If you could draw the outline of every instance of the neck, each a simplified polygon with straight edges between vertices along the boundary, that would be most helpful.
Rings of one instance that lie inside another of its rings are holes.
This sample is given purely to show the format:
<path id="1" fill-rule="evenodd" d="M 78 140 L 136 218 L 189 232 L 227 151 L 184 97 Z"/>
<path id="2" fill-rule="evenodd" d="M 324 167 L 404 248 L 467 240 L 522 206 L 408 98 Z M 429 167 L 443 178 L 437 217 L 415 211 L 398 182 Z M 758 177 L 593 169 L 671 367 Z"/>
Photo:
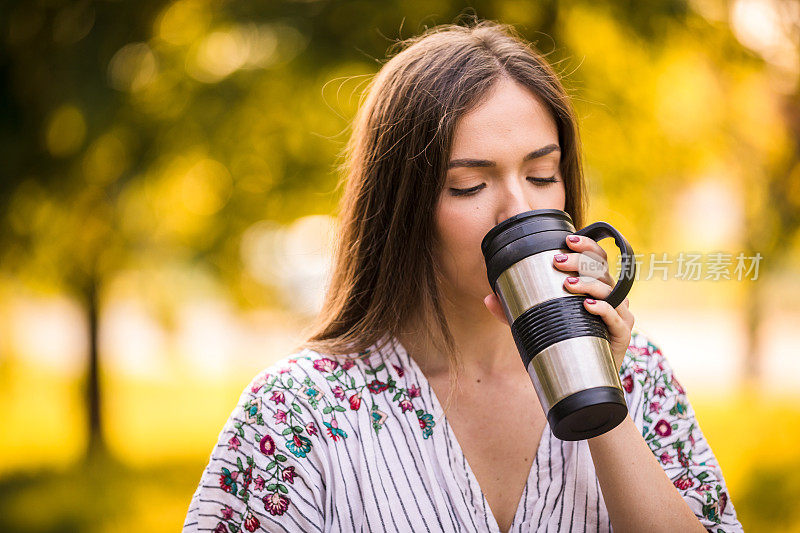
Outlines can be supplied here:
<path id="1" fill-rule="evenodd" d="M 482 301 L 471 297 L 464 297 L 459 301 L 444 299 L 442 303 L 446 321 L 453 336 L 463 371 L 466 376 L 507 376 L 511 373 L 525 372 L 515 343 L 508 326 L 492 316 Z M 430 321 L 426 322 L 419 316 L 412 321 L 409 327 L 405 328 L 399 339 L 409 354 L 428 378 L 446 376 L 449 372 L 448 360 L 445 354 L 434 346 L 426 332 L 432 329 Z"/>

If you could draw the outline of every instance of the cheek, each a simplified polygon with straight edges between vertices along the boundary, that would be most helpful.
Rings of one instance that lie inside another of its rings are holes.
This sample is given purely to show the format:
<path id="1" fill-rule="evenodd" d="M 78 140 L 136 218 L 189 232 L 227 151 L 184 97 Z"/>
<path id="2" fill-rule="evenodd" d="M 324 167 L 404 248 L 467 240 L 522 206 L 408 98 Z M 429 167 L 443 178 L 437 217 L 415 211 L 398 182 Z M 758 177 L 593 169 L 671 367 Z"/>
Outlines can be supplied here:
<path id="1" fill-rule="evenodd" d="M 493 226 L 482 221 L 480 209 L 472 209 L 455 206 L 448 202 L 444 202 L 439 205 L 436 218 L 437 234 L 437 246 L 440 252 L 440 258 L 446 271 L 451 271 L 458 269 L 461 275 L 481 275 L 486 271 L 480 245 L 485 233 Z"/>

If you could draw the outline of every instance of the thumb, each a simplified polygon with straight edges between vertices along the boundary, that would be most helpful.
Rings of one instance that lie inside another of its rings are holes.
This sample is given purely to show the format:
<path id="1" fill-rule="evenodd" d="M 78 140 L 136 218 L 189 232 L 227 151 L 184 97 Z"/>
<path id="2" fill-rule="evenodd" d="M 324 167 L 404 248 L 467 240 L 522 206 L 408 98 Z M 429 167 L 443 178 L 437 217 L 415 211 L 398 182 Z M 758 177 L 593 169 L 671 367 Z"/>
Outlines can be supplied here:
<path id="1" fill-rule="evenodd" d="M 484 298 L 484 303 L 493 316 L 497 319 L 504 324 L 508 325 L 508 321 L 505 315 L 505 313 L 499 300 L 497 296 L 493 292 Z"/>

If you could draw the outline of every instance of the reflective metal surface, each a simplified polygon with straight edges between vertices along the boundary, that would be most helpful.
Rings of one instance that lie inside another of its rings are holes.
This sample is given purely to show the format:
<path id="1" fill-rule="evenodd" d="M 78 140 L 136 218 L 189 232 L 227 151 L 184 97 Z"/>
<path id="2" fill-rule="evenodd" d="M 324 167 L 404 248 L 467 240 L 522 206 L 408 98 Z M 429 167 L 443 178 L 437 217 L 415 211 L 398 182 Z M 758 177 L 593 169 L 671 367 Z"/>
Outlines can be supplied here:
<path id="1" fill-rule="evenodd" d="M 567 272 L 557 270 L 553 263 L 555 255 L 562 252 L 558 249 L 541 252 L 527 257 L 509 267 L 497 278 L 497 293 L 502 304 L 507 317 L 511 324 L 526 310 L 540 303 L 553 298 L 569 296 L 577 294 L 568 292 L 563 286 L 565 278 L 569 276 L 577 276 L 577 272 Z"/>
<path id="2" fill-rule="evenodd" d="M 551 345 L 533 358 L 528 366 L 528 371 L 542 405 L 546 412 L 562 399 L 581 390 L 601 386 L 609 386 L 622 387 L 618 372 L 615 368 L 609 342 L 603 338 L 591 336 L 583 336 L 564 340 Z"/>

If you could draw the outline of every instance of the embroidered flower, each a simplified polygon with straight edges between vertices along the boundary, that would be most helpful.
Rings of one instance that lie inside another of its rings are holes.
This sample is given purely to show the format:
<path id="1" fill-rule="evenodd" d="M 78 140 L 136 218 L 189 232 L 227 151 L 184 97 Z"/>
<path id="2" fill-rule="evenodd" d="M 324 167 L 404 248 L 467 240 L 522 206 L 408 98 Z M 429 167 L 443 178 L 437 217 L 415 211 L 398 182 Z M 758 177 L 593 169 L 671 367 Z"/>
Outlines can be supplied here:
<path id="1" fill-rule="evenodd" d="M 335 397 L 340 400 L 345 400 L 346 396 L 344 389 L 340 386 L 338 385 L 332 389 L 332 391 Z"/>
<path id="2" fill-rule="evenodd" d="M 226 526 L 223 522 L 219 522 L 214 530 L 214 533 L 228 533 L 228 530 Z"/>
<path id="3" fill-rule="evenodd" d="M 681 476 L 681 477 L 674 481 L 674 485 L 679 489 L 684 490 L 691 488 L 694 482 L 688 477 L 689 476 L 685 474 Z"/>
<path id="4" fill-rule="evenodd" d="M 662 464 L 671 464 L 673 463 L 673 459 L 667 452 L 663 452 L 660 456 L 660 460 Z"/>
<path id="5" fill-rule="evenodd" d="M 382 392 L 388 388 L 387 384 L 376 379 L 373 379 L 367 386 L 372 393 L 375 394 Z"/>
<path id="6" fill-rule="evenodd" d="M 677 400 L 674 406 L 669 413 L 674 415 L 681 419 L 686 419 L 688 416 L 687 408 L 687 404 Z"/>
<path id="7" fill-rule="evenodd" d="M 260 449 L 262 453 L 266 455 L 270 455 L 274 454 L 276 446 L 272 437 L 266 434 L 265 434 L 260 441 Z"/>
<path id="8" fill-rule="evenodd" d="M 377 409 L 377 407 L 373 407 L 371 414 L 374 429 L 376 429 L 376 431 L 381 428 L 387 417 L 387 414 Z"/>
<path id="9" fill-rule="evenodd" d="M 404 369 L 397 365 L 393 365 L 395 364 L 391 365 L 393 366 L 397 373 L 399 377 L 403 377 L 404 375 Z"/>
<path id="10" fill-rule="evenodd" d="M 347 435 L 342 429 L 338 428 L 338 424 L 335 418 L 329 423 L 327 422 L 323 422 L 327 429 L 329 436 L 335 441 L 342 437 L 346 438 Z"/>
<path id="11" fill-rule="evenodd" d="M 271 515 L 281 515 L 285 513 L 288 508 L 290 501 L 289 499 L 278 492 L 275 492 L 262 498 L 265 508 Z"/>
<path id="12" fill-rule="evenodd" d="M 337 368 L 338 364 L 337 362 L 329 358 L 321 358 L 313 362 L 313 367 L 317 370 L 321 372 L 332 372 Z"/>
<path id="13" fill-rule="evenodd" d="M 245 420 L 250 424 L 258 422 L 258 413 L 261 406 L 261 399 L 262 398 L 258 397 L 253 400 L 247 402 L 244 407 L 245 416 Z"/>
<path id="14" fill-rule="evenodd" d="M 665 419 L 661 419 L 656 425 L 654 429 L 657 434 L 663 437 L 669 436 L 672 432 L 672 428 L 669 423 Z"/>
<path id="15" fill-rule="evenodd" d="M 681 385 L 678 381 L 673 375 L 672 378 L 671 382 L 679 394 L 685 394 L 685 391 Z"/>
<path id="16" fill-rule="evenodd" d="M 684 467 L 688 467 L 689 465 L 689 460 L 687 455 L 683 453 L 682 449 L 678 449 L 678 459 L 680 464 Z"/>
<path id="17" fill-rule="evenodd" d="M 260 389 L 266 382 L 270 376 L 270 373 L 265 373 L 256 378 L 256 379 L 253 383 L 251 390 L 252 393 L 257 393 Z"/>
<path id="18" fill-rule="evenodd" d="M 352 395 L 349 399 L 350 407 L 351 410 L 357 410 L 360 408 L 361 402 L 361 393 L 357 393 Z"/>
<path id="19" fill-rule="evenodd" d="M 305 428 L 309 435 L 317 435 L 318 431 L 316 426 L 315 426 L 314 422 L 310 422 L 306 424 Z"/>
<path id="20" fill-rule="evenodd" d="M 653 391 L 654 395 L 656 396 L 665 397 L 666 395 L 665 391 L 663 386 L 656 386 Z"/>
<path id="21" fill-rule="evenodd" d="M 707 484 L 709 483 L 704 483 L 695 489 L 695 491 L 699 494 L 701 494 L 705 491 L 707 491 L 711 489 L 711 485 Z"/>
<path id="22" fill-rule="evenodd" d="M 306 454 L 310 451 L 312 447 L 311 442 L 308 438 L 295 434 L 292 439 L 287 441 L 286 445 L 293 454 L 298 457 L 306 457 Z"/>
<path id="23" fill-rule="evenodd" d="M 353 367 L 355 363 L 352 359 L 348 358 L 346 360 L 341 363 L 341 368 L 346 371 Z"/>
<path id="24" fill-rule="evenodd" d="M 660 409 L 660 403 L 658 402 L 652 402 L 650 403 L 649 412 L 651 413 L 658 412 Z"/>
<path id="25" fill-rule="evenodd" d="M 285 400 L 284 393 L 279 391 L 273 391 L 270 400 L 274 401 L 276 404 L 281 403 L 285 403 Z"/>
<path id="26" fill-rule="evenodd" d="M 228 447 L 229 451 L 231 449 L 235 451 L 238 451 L 239 446 L 242 444 L 236 435 L 234 435 L 228 442 Z"/>
<path id="27" fill-rule="evenodd" d="M 648 355 L 648 351 L 647 347 L 628 346 L 628 351 L 634 356 L 641 356 Z"/>
<path id="28" fill-rule="evenodd" d="M 248 512 L 247 516 L 245 518 L 244 523 L 244 527 L 250 532 L 254 532 L 260 525 L 259 520 L 252 513 Z"/>
<path id="29" fill-rule="evenodd" d="M 431 436 L 433 427 L 435 423 L 431 414 L 425 413 L 421 410 L 417 410 L 416 413 L 418 417 L 419 423 L 423 433 L 423 438 L 427 439 Z"/>
<path id="30" fill-rule="evenodd" d="M 631 375 L 627 375 L 622 379 L 622 384 L 626 392 L 631 393 L 633 389 L 633 379 Z"/>
<path id="31" fill-rule="evenodd" d="M 244 470 L 243 475 L 242 484 L 243 482 L 243 488 L 246 490 L 252 482 L 252 466 L 248 466 L 248 468 Z"/>
<path id="32" fill-rule="evenodd" d="M 282 472 L 281 476 L 284 481 L 288 481 L 289 483 L 293 483 L 293 480 L 296 475 L 295 468 L 294 466 L 290 466 L 286 468 Z"/>
<path id="33" fill-rule="evenodd" d="M 402 409 L 403 414 L 407 411 L 413 410 L 413 405 L 411 401 L 407 399 L 402 399 L 398 404 Z"/>
<path id="34" fill-rule="evenodd" d="M 225 520 L 230 520 L 233 516 L 233 510 L 230 506 L 226 505 L 222 508 L 221 512 L 222 518 Z"/>
<path id="35" fill-rule="evenodd" d="M 408 393 L 409 397 L 414 398 L 419 397 L 420 395 L 420 390 L 418 386 L 414 384 L 412 384 L 408 389 Z"/>
<path id="36" fill-rule="evenodd" d="M 220 486 L 224 491 L 235 494 L 237 491 L 237 486 L 236 479 L 238 476 L 238 472 L 234 471 L 233 472 L 223 466 L 219 481 Z"/>
<path id="37" fill-rule="evenodd" d="M 323 397 L 323 392 L 314 386 L 304 385 L 299 391 L 304 394 L 311 404 L 313 408 L 316 408 L 317 402 Z"/>
<path id="38" fill-rule="evenodd" d="M 254 488 L 259 491 L 264 489 L 265 483 L 266 480 L 261 476 L 259 475 L 254 481 Z"/>

